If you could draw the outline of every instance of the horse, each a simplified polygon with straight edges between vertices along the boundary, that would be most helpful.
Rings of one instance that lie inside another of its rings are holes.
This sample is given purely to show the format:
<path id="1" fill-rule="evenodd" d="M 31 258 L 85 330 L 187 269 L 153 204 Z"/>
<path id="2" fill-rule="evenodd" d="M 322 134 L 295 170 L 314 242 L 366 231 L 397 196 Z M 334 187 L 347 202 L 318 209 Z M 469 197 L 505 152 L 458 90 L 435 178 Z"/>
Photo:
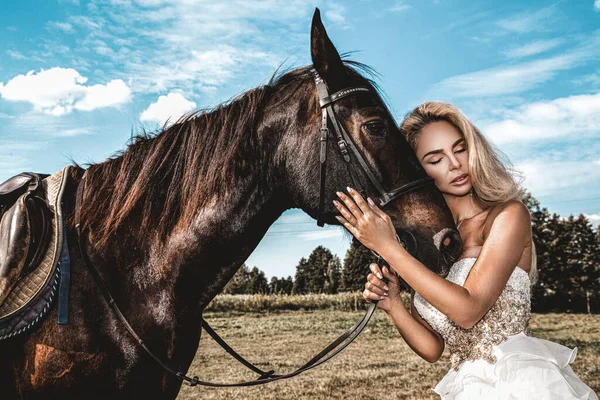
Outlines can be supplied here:
<path id="1" fill-rule="evenodd" d="M 140 133 L 124 149 L 100 163 L 89 164 L 87 170 L 76 163 L 71 170 L 63 202 L 66 213 L 65 228 L 71 263 L 70 319 L 68 325 L 58 325 L 56 308 L 30 333 L 0 342 L 0 390 L 2 398 L 46 398 L 77 399 L 116 398 L 175 399 L 183 383 L 156 364 L 129 334 L 102 297 L 80 255 L 86 253 L 99 272 L 121 310 L 148 347 L 177 371 L 187 371 L 199 347 L 203 309 L 219 292 L 256 247 L 272 223 L 287 209 L 298 208 L 328 224 L 339 225 L 332 201 L 337 191 L 351 184 L 348 167 L 333 140 L 325 143 L 331 148 L 324 189 L 325 201 L 319 216 L 320 131 L 322 127 L 321 108 L 315 85 L 316 73 L 332 93 L 356 85 L 370 89 L 342 98 L 331 107 L 382 185 L 390 189 L 427 176 L 399 130 L 373 82 L 363 75 L 364 65 L 341 58 L 326 32 L 317 9 L 312 20 L 310 46 L 313 65 L 274 74 L 269 83 L 248 91 L 214 108 L 195 111 L 153 134 Z M 437 274 L 444 275 L 463 247 L 451 214 L 440 192 L 432 185 L 425 185 L 395 198 L 385 208 L 399 234 L 409 234 L 415 245 L 410 251 Z M 377 195 L 364 170 L 354 170 L 368 194 Z M 85 171 L 86 181 L 80 208 L 76 207 L 76 191 Z M 79 247 L 75 221 L 82 233 Z"/>

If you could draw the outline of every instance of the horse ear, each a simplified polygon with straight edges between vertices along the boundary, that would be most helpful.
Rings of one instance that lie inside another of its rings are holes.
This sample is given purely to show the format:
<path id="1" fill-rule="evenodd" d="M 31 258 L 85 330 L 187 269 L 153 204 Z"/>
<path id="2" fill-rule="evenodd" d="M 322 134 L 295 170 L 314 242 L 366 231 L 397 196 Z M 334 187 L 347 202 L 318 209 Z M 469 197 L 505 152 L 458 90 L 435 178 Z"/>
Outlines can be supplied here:
<path id="1" fill-rule="evenodd" d="M 331 41 L 328 36 L 324 26 L 321 20 L 320 11 L 317 7 L 313 16 L 311 28 L 311 56 L 314 67 L 320 77 L 329 82 L 336 77 L 339 78 L 343 69 L 343 64 L 340 55 Z"/>

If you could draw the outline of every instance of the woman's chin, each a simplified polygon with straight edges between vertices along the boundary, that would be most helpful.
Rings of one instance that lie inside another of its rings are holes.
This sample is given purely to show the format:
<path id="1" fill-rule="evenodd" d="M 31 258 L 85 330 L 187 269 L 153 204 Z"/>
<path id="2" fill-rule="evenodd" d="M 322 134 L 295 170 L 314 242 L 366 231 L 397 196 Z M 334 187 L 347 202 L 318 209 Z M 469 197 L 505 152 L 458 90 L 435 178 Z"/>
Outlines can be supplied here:
<path id="1" fill-rule="evenodd" d="M 469 182 L 468 184 L 462 185 L 458 187 L 456 186 L 452 186 L 448 187 L 445 193 L 450 194 L 457 197 L 462 197 L 467 195 L 470 194 L 472 189 L 472 186 Z"/>

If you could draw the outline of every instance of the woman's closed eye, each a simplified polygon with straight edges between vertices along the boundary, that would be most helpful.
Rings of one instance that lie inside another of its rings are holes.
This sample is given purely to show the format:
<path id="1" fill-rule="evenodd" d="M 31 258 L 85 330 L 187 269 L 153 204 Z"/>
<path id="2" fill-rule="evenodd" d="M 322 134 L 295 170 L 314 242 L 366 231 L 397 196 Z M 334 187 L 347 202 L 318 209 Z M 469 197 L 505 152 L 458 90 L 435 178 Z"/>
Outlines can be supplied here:
<path id="1" fill-rule="evenodd" d="M 440 159 L 437 159 L 439 160 L 429 162 L 430 164 L 435 165 L 439 163 L 442 159 L 441 157 Z M 454 152 L 456 153 L 461 153 L 466 151 L 466 148 L 461 149 Z"/>

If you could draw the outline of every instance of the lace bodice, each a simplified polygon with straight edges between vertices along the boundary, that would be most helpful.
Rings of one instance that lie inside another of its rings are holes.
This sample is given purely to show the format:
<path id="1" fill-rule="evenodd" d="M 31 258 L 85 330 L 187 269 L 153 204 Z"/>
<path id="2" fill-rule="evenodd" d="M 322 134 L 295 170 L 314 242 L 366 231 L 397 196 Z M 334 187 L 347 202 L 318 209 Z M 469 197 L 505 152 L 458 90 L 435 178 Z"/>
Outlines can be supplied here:
<path id="1" fill-rule="evenodd" d="M 450 360 L 455 371 L 463 361 L 470 360 L 483 359 L 491 363 L 495 363 L 496 359 L 492 352 L 494 347 L 513 335 L 523 332 L 529 336 L 530 304 L 530 282 L 528 273 L 520 268 L 516 267 L 496 302 L 481 319 L 471 329 L 463 329 L 431 305 L 416 292 L 414 298 L 414 306 L 419 313 L 431 326 L 435 331 L 441 334 L 449 348 L 451 355 Z M 452 266 L 446 279 L 463 286 L 476 259 L 471 257 L 459 260 Z"/>

